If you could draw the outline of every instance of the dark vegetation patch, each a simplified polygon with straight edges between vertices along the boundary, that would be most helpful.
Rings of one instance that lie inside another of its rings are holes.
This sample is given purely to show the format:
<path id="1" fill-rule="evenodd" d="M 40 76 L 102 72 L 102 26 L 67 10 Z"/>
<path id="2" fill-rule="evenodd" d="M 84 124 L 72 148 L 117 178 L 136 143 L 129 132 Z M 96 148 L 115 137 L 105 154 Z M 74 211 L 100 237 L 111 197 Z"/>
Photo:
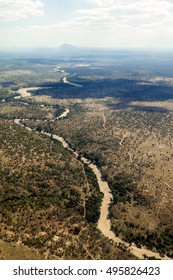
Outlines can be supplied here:
<path id="1" fill-rule="evenodd" d="M 111 108 L 112 109 L 116 110 L 131 109 L 138 111 L 144 111 L 153 113 L 152 112 L 164 113 L 168 113 L 171 111 L 169 110 L 161 107 L 153 106 L 144 106 L 132 105 L 128 102 L 117 102 L 116 104 L 112 103 L 107 104 L 107 106 Z"/>
<path id="2" fill-rule="evenodd" d="M 91 168 L 87 167 L 89 166 L 85 164 L 84 167 L 85 172 L 88 180 L 88 182 L 90 185 L 93 193 L 89 196 L 86 202 L 86 217 L 87 221 L 95 223 L 99 221 L 98 220 L 100 216 L 100 209 L 103 196 L 103 195 L 100 191 L 97 179 L 94 173 Z"/>
<path id="3" fill-rule="evenodd" d="M 41 95 L 45 94 L 53 97 L 54 98 L 58 98 L 62 99 L 69 98 L 98 98 L 111 97 L 118 98 L 120 102 L 145 101 L 163 101 L 168 100 L 173 98 L 172 86 L 164 84 L 157 84 L 145 85 L 139 84 L 139 80 L 127 79 L 114 79 L 94 80 L 94 81 L 82 79 L 78 78 L 71 77 L 67 79 L 71 82 L 80 84 L 84 87 L 78 88 L 68 84 L 59 83 L 55 84 L 48 84 L 46 83 L 41 86 L 52 87 L 51 89 L 45 89 L 39 90 L 34 93 L 37 95 Z"/>

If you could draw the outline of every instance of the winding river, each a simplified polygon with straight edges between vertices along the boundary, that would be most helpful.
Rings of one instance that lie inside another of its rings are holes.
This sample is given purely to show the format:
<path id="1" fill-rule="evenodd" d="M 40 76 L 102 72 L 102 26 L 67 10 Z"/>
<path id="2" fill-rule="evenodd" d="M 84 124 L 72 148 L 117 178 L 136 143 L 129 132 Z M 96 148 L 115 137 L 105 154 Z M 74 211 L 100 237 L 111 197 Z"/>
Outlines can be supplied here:
<path id="1" fill-rule="evenodd" d="M 22 88 L 18 90 L 18 92 L 19 96 L 14 97 L 14 99 L 18 99 L 28 97 L 32 96 L 31 95 L 31 91 L 35 91 L 41 89 L 47 89 L 51 87 L 31 87 L 29 88 Z"/>
<path id="2" fill-rule="evenodd" d="M 113 240 L 116 244 L 120 244 L 124 246 L 130 252 L 140 259 L 144 259 L 144 254 L 148 257 L 154 257 L 160 259 L 167 260 L 171 258 L 166 257 L 162 257 L 156 252 L 151 251 L 144 247 L 139 248 L 134 245 L 136 244 L 130 245 L 115 235 L 111 229 L 111 223 L 109 217 L 108 219 L 109 211 L 109 206 L 113 197 L 112 196 L 109 186 L 107 182 L 102 180 L 102 176 L 101 172 L 96 165 L 90 162 L 87 158 L 83 157 L 79 158 L 83 163 L 88 164 L 88 165 L 92 170 L 96 176 L 100 190 L 104 195 L 102 202 L 102 204 L 100 210 L 100 217 L 98 221 L 97 228 L 101 231 L 103 235 Z M 41 131 L 41 133 L 58 141 L 62 143 L 63 147 L 67 149 L 73 153 L 76 158 L 79 156 L 77 152 L 73 150 L 65 140 L 65 139 L 55 134 L 51 134 L 44 131 Z M 58 117 L 54 120 L 53 121 L 64 118 L 68 115 L 70 111 L 69 109 L 65 109 L 65 111 Z M 20 126 L 21 126 L 30 131 L 34 130 L 30 128 L 25 126 L 21 123 L 21 119 L 15 119 L 14 123 Z M 22 89 L 18 92 L 22 93 L 26 89 Z M 34 89 L 32 88 L 28 88 L 27 87 L 27 91 L 32 90 Z"/>
<path id="3" fill-rule="evenodd" d="M 80 88 L 84 86 L 76 83 L 72 83 L 67 80 L 67 77 L 64 77 L 63 80 L 64 83 L 67 84 L 77 87 L 81 87 Z"/>

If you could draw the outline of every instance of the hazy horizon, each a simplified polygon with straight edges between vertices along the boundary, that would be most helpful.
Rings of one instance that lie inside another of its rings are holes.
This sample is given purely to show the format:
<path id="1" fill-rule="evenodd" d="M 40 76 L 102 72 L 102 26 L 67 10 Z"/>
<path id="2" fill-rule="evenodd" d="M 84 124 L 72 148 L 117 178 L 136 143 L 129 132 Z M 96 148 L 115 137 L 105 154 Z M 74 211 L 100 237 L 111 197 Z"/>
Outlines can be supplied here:
<path id="1" fill-rule="evenodd" d="M 66 43 L 82 47 L 98 47 L 120 49 L 173 49 L 173 41 L 169 39 L 173 36 L 173 1 L 169 0 L 133 0 L 129 1 L 125 0 L 63 0 L 0 0 L 0 7 L 1 11 L 0 20 L 1 24 L 0 31 L 1 40 L 0 49 L 17 48 L 36 48 L 40 47 L 47 48 L 52 48 L 60 45 Z"/>
<path id="2" fill-rule="evenodd" d="M 16 53 L 21 52 L 26 53 L 42 51 L 45 52 L 57 52 L 59 53 L 68 51 L 66 52 L 72 53 L 78 51 L 91 51 L 91 53 L 96 51 L 109 53 L 110 52 L 136 52 L 157 53 L 161 52 L 166 53 L 173 53 L 173 48 L 149 47 L 127 47 L 112 47 L 92 46 L 85 46 L 77 45 L 66 43 L 62 43 L 62 44 L 55 46 L 39 46 L 39 45 L 34 47 L 30 46 L 31 47 L 15 47 L 11 46 L 7 47 L 1 47 L 0 45 L 0 52 L 3 53 Z M 70 46 L 69 47 L 69 50 L 68 47 L 64 51 L 62 47 L 66 45 Z M 74 50 L 70 47 L 74 47 Z"/>

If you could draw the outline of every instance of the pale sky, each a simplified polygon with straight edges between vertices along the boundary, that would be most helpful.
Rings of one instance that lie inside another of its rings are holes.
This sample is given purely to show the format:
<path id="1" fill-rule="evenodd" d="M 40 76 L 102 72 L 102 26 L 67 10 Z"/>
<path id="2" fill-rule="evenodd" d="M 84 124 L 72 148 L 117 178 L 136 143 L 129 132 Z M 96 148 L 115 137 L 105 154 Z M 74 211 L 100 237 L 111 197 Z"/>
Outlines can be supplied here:
<path id="1" fill-rule="evenodd" d="M 0 48 L 15 47 L 20 47 L 24 48 L 29 47 L 56 47 L 64 43 L 73 44 L 79 46 L 107 47 L 116 48 L 173 48 L 173 0 L 0 0 Z"/>

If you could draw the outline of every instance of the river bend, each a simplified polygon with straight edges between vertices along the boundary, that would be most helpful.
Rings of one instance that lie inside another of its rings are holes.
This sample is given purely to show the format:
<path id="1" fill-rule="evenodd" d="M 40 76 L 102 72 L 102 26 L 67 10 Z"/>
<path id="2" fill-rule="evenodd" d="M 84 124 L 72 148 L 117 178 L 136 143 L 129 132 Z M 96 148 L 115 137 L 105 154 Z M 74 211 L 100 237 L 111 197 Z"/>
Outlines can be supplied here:
<path id="1" fill-rule="evenodd" d="M 144 255 L 148 256 L 149 257 L 154 257 L 160 259 L 161 259 L 167 260 L 171 258 L 166 257 L 161 257 L 159 253 L 151 251 L 144 247 L 140 248 L 136 247 L 135 244 L 131 245 L 121 239 L 115 235 L 111 229 L 111 225 L 110 220 L 108 217 L 109 213 L 109 206 L 113 197 L 112 196 L 108 183 L 102 179 L 102 175 L 101 172 L 96 165 L 90 162 L 91 161 L 84 157 L 81 157 L 80 160 L 91 168 L 95 175 L 97 179 L 100 190 L 104 195 L 101 206 L 100 211 L 100 215 L 97 226 L 104 236 L 108 237 L 108 238 L 113 240 L 116 244 L 120 244 L 127 248 L 127 250 L 133 254 L 140 259 L 144 259 Z M 79 154 L 71 148 L 64 138 L 57 135 L 58 134 L 53 134 L 45 132 L 46 131 L 41 131 L 41 133 L 58 141 L 62 143 L 63 147 L 67 149 L 73 153 L 76 158 L 78 158 Z M 53 121 L 64 118 L 68 115 L 70 111 L 69 109 L 65 109 L 65 111 L 58 117 L 54 120 Z M 20 126 L 21 126 L 30 131 L 34 130 L 30 128 L 25 126 L 21 123 L 21 119 L 15 119 L 14 123 Z M 21 88 L 20 93 L 24 92 L 26 89 L 22 89 Z M 33 88 L 27 88 L 27 92 L 30 90 L 33 90 Z"/>

